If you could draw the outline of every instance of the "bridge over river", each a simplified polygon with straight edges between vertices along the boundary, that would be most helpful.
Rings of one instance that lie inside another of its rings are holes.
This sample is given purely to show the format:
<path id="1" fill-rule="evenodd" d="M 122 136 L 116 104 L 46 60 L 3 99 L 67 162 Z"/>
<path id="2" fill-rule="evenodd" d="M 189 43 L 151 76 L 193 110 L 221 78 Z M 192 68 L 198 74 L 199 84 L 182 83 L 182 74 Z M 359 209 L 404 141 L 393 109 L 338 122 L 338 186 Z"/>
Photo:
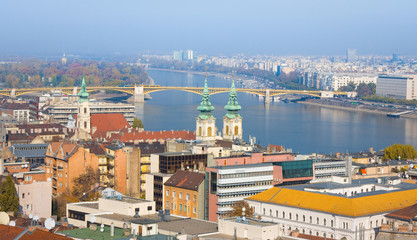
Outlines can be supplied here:
<path id="1" fill-rule="evenodd" d="M 145 85 L 139 85 L 137 86 L 103 86 L 87 87 L 87 91 L 90 92 L 109 90 L 121 92 L 129 94 L 133 96 L 135 102 L 144 102 L 144 96 L 153 92 L 173 90 L 189 92 L 202 95 L 203 87 L 175 87 L 165 86 L 165 87 L 157 85 L 153 86 Z M 307 90 L 293 90 L 271 89 L 260 89 L 236 88 L 236 92 L 244 92 L 258 95 L 264 97 L 266 103 L 274 96 L 287 94 L 305 95 L 323 98 L 332 98 L 335 96 L 355 97 L 357 93 L 353 92 L 313 91 Z M 0 95 L 7 96 L 14 98 L 23 95 L 40 92 L 61 91 L 66 94 L 71 95 L 75 95 L 79 92 L 77 87 L 44 87 L 42 88 L 24 88 L 4 89 L 0 90 Z M 210 95 L 221 93 L 229 92 L 231 88 L 209 88 Z"/>

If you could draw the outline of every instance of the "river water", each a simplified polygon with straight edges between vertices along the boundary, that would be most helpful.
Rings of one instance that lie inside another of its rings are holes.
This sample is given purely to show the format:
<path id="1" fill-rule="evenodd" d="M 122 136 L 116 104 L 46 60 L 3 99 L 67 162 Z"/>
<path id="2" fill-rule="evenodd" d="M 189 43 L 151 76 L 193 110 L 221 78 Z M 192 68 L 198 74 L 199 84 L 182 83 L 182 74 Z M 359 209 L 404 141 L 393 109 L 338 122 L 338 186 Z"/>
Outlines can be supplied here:
<path id="1" fill-rule="evenodd" d="M 273 102 L 266 104 L 256 96 L 245 93 L 238 93 L 238 100 L 243 109 L 239 112 L 243 119 L 243 132 L 244 138 L 247 142 L 250 136 L 255 136 L 258 143 L 264 146 L 270 144 L 281 145 L 299 153 L 332 153 L 341 152 L 348 153 L 366 151 L 371 147 L 378 150 L 395 143 L 410 144 L 417 147 L 417 120 L 409 119 L 395 119 L 380 115 L 367 113 L 346 111 L 295 103 Z M 195 131 L 195 119 L 199 113 L 196 109 L 201 100 L 201 96 L 193 93 L 172 90 L 151 93 L 152 99 L 140 104 L 136 104 L 136 113 L 143 121 L 146 130 L 185 130 Z M 195 86 L 202 87 L 204 83 L 204 75 L 154 70 L 148 70 L 149 75 L 154 79 L 155 84 L 163 86 Z M 216 118 L 216 124 L 219 132 L 222 128 L 222 119 L 226 112 L 223 108 L 228 99 L 228 93 L 219 93 L 211 96 L 211 101 L 215 108 L 213 114 Z M 218 77 L 208 76 L 208 87 L 230 87 L 232 81 Z M 236 88 L 242 87 L 237 83 Z"/>

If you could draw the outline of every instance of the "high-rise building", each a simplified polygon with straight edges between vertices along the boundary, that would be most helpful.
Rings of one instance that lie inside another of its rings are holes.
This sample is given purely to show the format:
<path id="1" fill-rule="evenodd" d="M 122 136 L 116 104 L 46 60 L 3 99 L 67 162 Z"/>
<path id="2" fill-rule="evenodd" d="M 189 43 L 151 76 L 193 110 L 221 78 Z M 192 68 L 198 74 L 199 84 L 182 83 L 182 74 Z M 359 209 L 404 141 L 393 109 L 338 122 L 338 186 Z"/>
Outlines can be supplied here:
<path id="1" fill-rule="evenodd" d="M 376 95 L 385 97 L 389 97 L 399 99 L 403 99 L 410 100 L 417 99 L 417 75 L 396 75 L 398 76 L 393 75 L 389 76 L 390 75 L 380 75 L 377 80 L 376 89 Z"/>
<path id="2" fill-rule="evenodd" d="M 346 62 L 352 62 L 356 60 L 356 49 L 347 49 L 346 54 Z"/>

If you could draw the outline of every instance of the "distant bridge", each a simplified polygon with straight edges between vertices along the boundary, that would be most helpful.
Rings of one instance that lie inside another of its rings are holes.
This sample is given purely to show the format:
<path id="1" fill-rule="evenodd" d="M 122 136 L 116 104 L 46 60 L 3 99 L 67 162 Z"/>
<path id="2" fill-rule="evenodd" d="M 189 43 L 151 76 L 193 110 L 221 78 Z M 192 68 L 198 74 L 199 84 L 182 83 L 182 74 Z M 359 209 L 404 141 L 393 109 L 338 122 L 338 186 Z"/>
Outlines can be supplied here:
<path id="1" fill-rule="evenodd" d="M 153 86 L 140 85 L 138 86 L 129 86 L 127 87 L 111 86 L 86 87 L 88 92 L 92 92 L 106 90 L 116 91 L 126 93 L 134 96 L 134 102 L 144 102 L 144 95 L 149 94 L 154 92 L 171 90 L 184 91 L 202 95 L 203 89 L 202 87 L 165 87 L 157 85 Z M 357 96 L 355 92 L 344 92 L 322 91 L 298 90 L 263 89 L 236 88 L 236 92 L 243 92 L 255 94 L 264 97 L 266 102 L 270 101 L 271 97 L 279 95 L 290 94 L 306 95 L 323 98 L 331 98 L 336 95 L 340 96 L 353 97 Z M 75 95 L 79 92 L 77 87 L 44 87 L 42 88 L 26 88 L 6 89 L 0 90 L 0 95 L 7 96 L 14 98 L 18 96 L 39 92 L 61 91 L 66 94 L 71 95 Z M 230 91 L 230 88 L 209 88 L 210 95 L 221 93 L 226 93 Z"/>

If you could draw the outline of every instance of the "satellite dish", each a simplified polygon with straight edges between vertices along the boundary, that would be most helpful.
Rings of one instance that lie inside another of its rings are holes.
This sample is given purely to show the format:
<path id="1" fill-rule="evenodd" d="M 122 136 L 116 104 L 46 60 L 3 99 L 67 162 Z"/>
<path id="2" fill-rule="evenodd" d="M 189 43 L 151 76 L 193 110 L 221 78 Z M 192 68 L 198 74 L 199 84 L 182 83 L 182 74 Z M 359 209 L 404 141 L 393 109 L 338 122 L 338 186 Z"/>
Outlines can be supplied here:
<path id="1" fill-rule="evenodd" d="M 35 215 L 33 218 L 34 221 L 39 221 L 39 217 Z"/>
<path id="2" fill-rule="evenodd" d="M 9 215 L 5 212 L 0 212 L 0 224 L 6 225 L 9 224 L 10 220 L 10 219 Z"/>
<path id="3" fill-rule="evenodd" d="M 55 220 L 51 218 L 49 218 L 45 220 L 45 227 L 49 230 L 53 229 L 55 226 Z"/>
<path id="4" fill-rule="evenodd" d="M 33 214 L 29 214 L 29 218 L 32 219 L 33 218 Z"/>
<path id="5" fill-rule="evenodd" d="M 95 216 L 91 216 L 90 218 L 90 222 L 93 223 L 95 223 L 96 219 Z"/>
<path id="6" fill-rule="evenodd" d="M 9 226 L 14 226 L 12 227 L 16 226 L 16 222 L 14 221 L 10 221 Z"/>

